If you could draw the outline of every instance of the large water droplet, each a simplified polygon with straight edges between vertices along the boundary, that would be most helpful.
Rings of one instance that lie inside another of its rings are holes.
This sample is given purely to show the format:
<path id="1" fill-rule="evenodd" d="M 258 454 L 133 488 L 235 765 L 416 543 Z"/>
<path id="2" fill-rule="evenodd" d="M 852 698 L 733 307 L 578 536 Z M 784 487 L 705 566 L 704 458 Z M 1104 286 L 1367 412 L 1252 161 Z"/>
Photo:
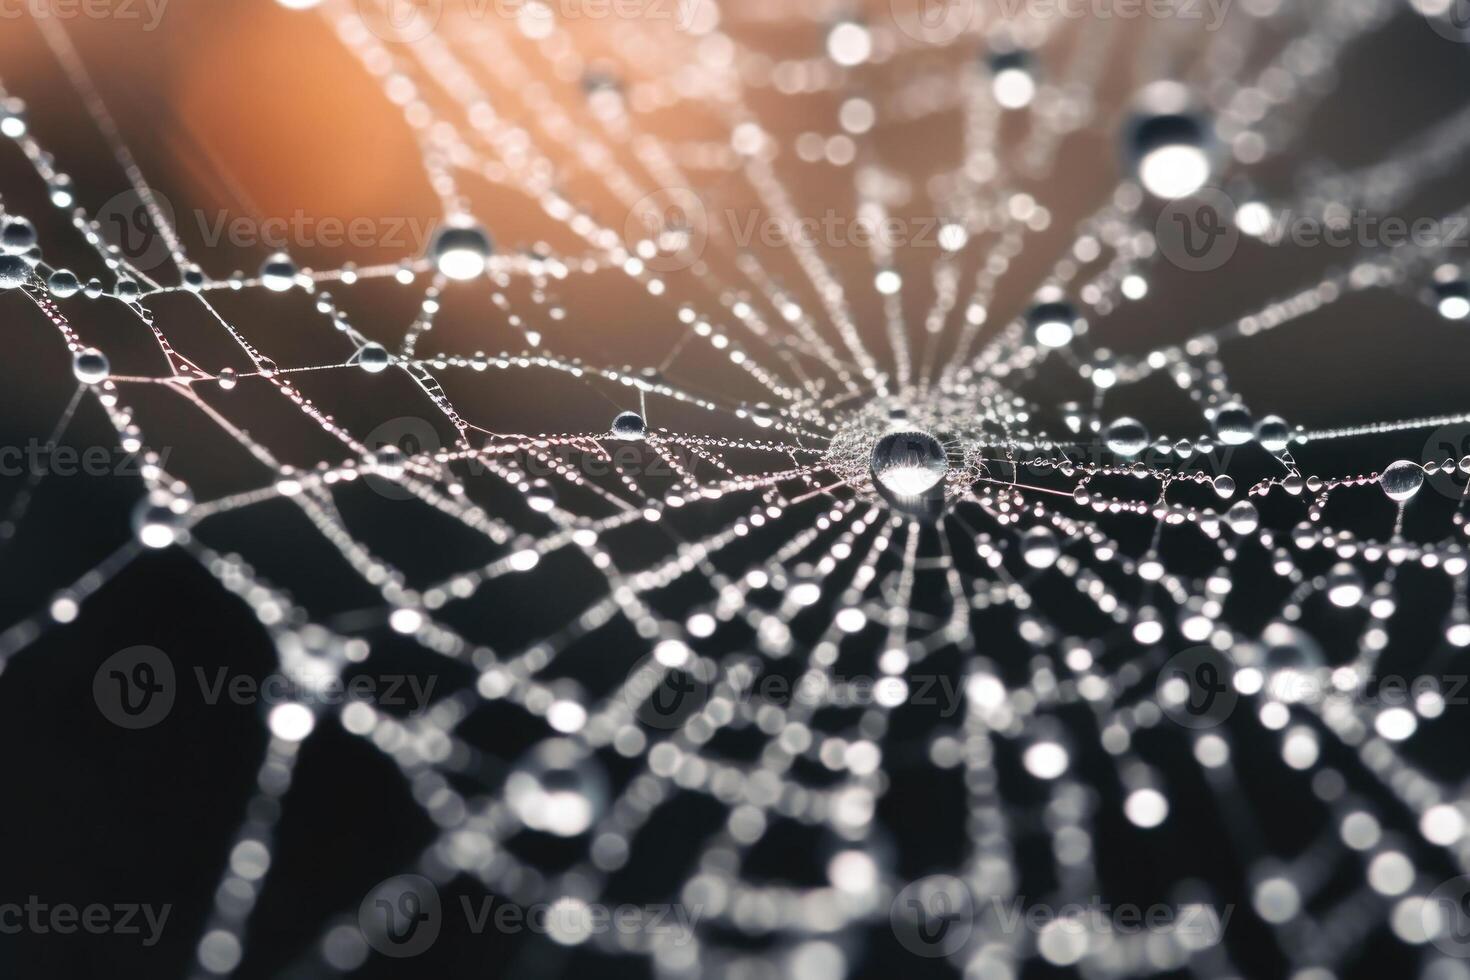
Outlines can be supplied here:
<path id="1" fill-rule="evenodd" d="M 1078 331 L 1082 324 L 1074 308 L 1069 304 L 1061 302 L 1049 302 L 1036 305 L 1027 313 L 1027 321 L 1038 344 L 1051 348 L 1061 348 L 1070 343 Z"/>
<path id="2" fill-rule="evenodd" d="M 260 268 L 260 278 L 263 285 L 271 291 L 284 292 L 292 288 L 295 283 L 297 269 L 294 263 L 286 253 L 278 252 L 269 256 Z"/>
<path id="3" fill-rule="evenodd" d="M 642 416 L 635 412 L 630 411 L 621 413 L 615 417 L 612 423 L 610 434 L 614 438 L 630 440 L 642 439 L 646 433 L 646 424 Z"/>
<path id="4" fill-rule="evenodd" d="M 360 349 L 358 356 L 358 366 L 368 373 L 380 373 L 388 367 L 390 362 L 390 356 L 387 350 L 380 344 L 373 342 L 369 342 Z"/>
<path id="5" fill-rule="evenodd" d="M 48 287 L 53 296 L 60 298 L 68 298 L 80 291 L 81 285 L 78 279 L 72 272 L 63 269 L 55 271 L 48 277 Z"/>
<path id="6" fill-rule="evenodd" d="M 1029 530 L 1023 535 L 1021 542 L 1021 555 L 1026 564 L 1037 570 L 1051 568 L 1060 555 L 1060 548 L 1055 535 L 1048 527 L 1037 527 Z"/>
<path id="7" fill-rule="evenodd" d="M 1255 436 L 1259 445 L 1268 452 L 1277 453 L 1287 448 L 1290 437 L 1290 429 L 1288 424 L 1281 416 L 1269 415 L 1260 420 L 1256 425 Z"/>
<path id="8" fill-rule="evenodd" d="M 1110 424 L 1107 428 L 1105 438 L 1108 449 L 1115 454 L 1132 457 L 1140 453 L 1149 445 L 1149 433 L 1140 421 L 1129 417 L 1121 417 Z"/>
<path id="9" fill-rule="evenodd" d="M 73 360 L 73 372 L 78 381 L 87 384 L 95 384 L 104 381 L 108 376 L 110 369 L 108 360 L 102 352 L 94 348 L 86 348 L 75 353 Z"/>
<path id="10" fill-rule="evenodd" d="M 1223 445 L 1241 445 L 1251 440 L 1253 433 L 1252 427 L 1253 421 L 1251 416 L 1245 408 L 1237 403 L 1231 403 L 1218 409 L 1214 421 L 1215 435 Z"/>
<path id="11" fill-rule="evenodd" d="M 21 256 L 17 255 L 0 254 L 0 289 L 12 289 L 20 287 L 27 282 L 31 274 L 31 267 Z"/>
<path id="12" fill-rule="evenodd" d="M 1380 485 L 1388 497 L 1395 501 L 1405 501 L 1415 496 L 1424 483 L 1425 475 L 1423 468 L 1420 464 L 1407 460 L 1399 460 L 1389 466 L 1380 474 L 1379 481 Z"/>
<path id="13" fill-rule="evenodd" d="M 1137 178 L 1150 193 L 1160 198 L 1171 200 L 1189 196 L 1204 186 L 1211 174 L 1208 130 L 1202 119 L 1183 110 L 1147 113 L 1135 119 L 1128 135 L 1128 153 L 1133 161 Z"/>
<path id="14" fill-rule="evenodd" d="M 480 226 L 471 224 L 446 227 L 437 234 L 432 246 L 432 257 L 439 271 L 448 278 L 459 281 L 472 280 L 483 273 L 492 250 L 492 243 L 487 233 Z"/>
<path id="15" fill-rule="evenodd" d="M 948 463 L 943 447 L 931 434 L 917 430 L 905 430 L 886 434 L 875 444 L 872 459 L 872 471 L 875 478 L 889 491 L 899 497 L 918 497 L 933 489 L 948 473 Z"/>
<path id="16" fill-rule="evenodd" d="M 1334 605 L 1345 608 L 1357 605 L 1364 596 L 1364 587 L 1362 577 L 1354 566 L 1346 562 L 1340 562 L 1330 569 L 1327 576 L 1326 589 L 1328 598 Z"/>

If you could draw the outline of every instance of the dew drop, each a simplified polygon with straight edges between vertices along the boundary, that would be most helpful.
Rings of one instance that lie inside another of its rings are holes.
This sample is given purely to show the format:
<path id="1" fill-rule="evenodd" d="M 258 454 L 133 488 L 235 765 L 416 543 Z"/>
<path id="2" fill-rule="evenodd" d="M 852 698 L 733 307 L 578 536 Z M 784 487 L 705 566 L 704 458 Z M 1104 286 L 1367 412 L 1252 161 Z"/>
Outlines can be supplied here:
<path id="1" fill-rule="evenodd" d="M 931 434 L 917 430 L 904 430 L 884 435 L 874 446 L 872 457 L 872 471 L 875 478 L 892 493 L 899 497 L 917 497 L 929 491 L 944 479 L 948 471 L 948 463 L 943 447 Z"/>
<path id="2" fill-rule="evenodd" d="M 266 259 L 260 269 L 260 279 L 266 288 L 275 292 L 286 292 L 294 286 L 298 268 L 285 252 L 276 252 Z"/>
<path id="3" fill-rule="evenodd" d="M 1390 465 L 1380 474 L 1379 484 L 1390 499 L 1400 502 L 1405 501 L 1415 496 L 1424 483 L 1425 477 L 1424 469 L 1420 464 L 1407 460 L 1399 460 Z"/>
<path id="4" fill-rule="evenodd" d="M 586 832 L 600 817 L 607 804 L 607 782 L 600 766 L 588 751 L 569 739 L 555 738 L 537 745 L 518 761 L 505 783 L 505 798 L 512 811 L 530 829 L 562 837 L 572 837 Z"/>
<path id="5" fill-rule="evenodd" d="M 73 360 L 73 372 L 78 381 L 87 384 L 97 384 L 107 379 L 110 369 L 108 360 L 104 354 L 95 348 L 86 348 L 75 353 Z"/>
<path id="6" fill-rule="evenodd" d="M 544 477 L 533 480 L 527 491 L 527 503 L 530 508 L 540 513 L 547 513 L 555 507 L 557 497 L 555 489 Z"/>
<path id="7" fill-rule="evenodd" d="M 13 289 L 24 285 L 28 280 L 31 274 L 31 266 L 19 255 L 0 254 L 0 289 Z"/>
<path id="8" fill-rule="evenodd" d="M 48 278 L 47 285 L 52 295 L 58 298 L 68 298 L 80 291 L 81 285 L 76 276 L 68 270 L 63 269 L 54 271 Z"/>
<path id="9" fill-rule="evenodd" d="M 646 434 L 646 424 L 642 416 L 635 412 L 628 411 L 619 414 L 613 419 L 610 434 L 613 438 L 628 440 L 635 440 L 642 439 Z"/>
<path id="10" fill-rule="evenodd" d="M 390 356 L 387 350 L 381 345 L 375 342 L 369 342 L 361 347 L 358 354 L 358 366 L 367 372 L 373 374 L 380 373 L 388 367 L 390 362 Z"/>
<path id="11" fill-rule="evenodd" d="M 1148 446 L 1150 436 L 1142 423 L 1132 417 L 1121 417 L 1108 426 L 1105 435 L 1106 443 L 1109 450 L 1117 455 L 1129 457 L 1136 456 Z"/>
<path id="12" fill-rule="evenodd" d="M 1198 121 L 1186 116 L 1157 116 L 1144 120 L 1134 138 L 1134 151 L 1137 155 L 1136 171 L 1139 180 L 1150 193 L 1160 198 L 1171 200 L 1185 197 L 1200 189 L 1210 177 L 1210 163 L 1202 144 L 1201 128 Z"/>
<path id="13" fill-rule="evenodd" d="M 1222 444 L 1230 446 L 1241 445 L 1251 440 L 1253 433 L 1251 416 L 1245 408 L 1237 403 L 1231 403 L 1218 409 L 1214 421 L 1215 435 Z"/>
<path id="14" fill-rule="evenodd" d="M 1075 310 L 1068 304 L 1060 302 L 1050 302 L 1036 305 L 1027 313 L 1027 321 L 1037 343 L 1048 348 L 1061 348 L 1070 343 L 1079 330 L 1081 323 Z"/>
<path id="15" fill-rule="evenodd" d="M 1248 534 L 1256 530 L 1259 526 L 1259 513 L 1256 507 L 1249 501 L 1243 500 L 1237 502 L 1230 507 L 1225 516 L 1226 523 L 1235 534 Z"/>
<path id="16" fill-rule="evenodd" d="M 482 227 L 473 224 L 447 226 L 439 232 L 432 245 L 432 258 L 440 273 L 453 280 L 464 281 L 474 279 L 483 273 L 492 250 L 491 240 Z"/>
<path id="17" fill-rule="evenodd" d="M 1060 547 L 1054 534 L 1049 528 L 1037 527 L 1026 531 L 1021 540 L 1021 555 L 1027 565 L 1038 570 L 1052 567 L 1060 555 Z"/>
<path id="18" fill-rule="evenodd" d="M 1268 452 L 1277 453 L 1286 449 L 1290 438 L 1290 429 L 1288 424 L 1281 416 L 1269 415 L 1260 420 L 1256 425 L 1255 436 L 1259 445 Z"/>

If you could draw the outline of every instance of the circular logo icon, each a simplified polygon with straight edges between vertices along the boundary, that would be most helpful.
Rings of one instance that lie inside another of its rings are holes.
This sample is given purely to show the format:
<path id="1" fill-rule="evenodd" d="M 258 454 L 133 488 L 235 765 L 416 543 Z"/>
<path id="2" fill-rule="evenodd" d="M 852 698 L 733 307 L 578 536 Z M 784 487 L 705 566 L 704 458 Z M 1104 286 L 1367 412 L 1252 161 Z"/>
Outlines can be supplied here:
<path id="1" fill-rule="evenodd" d="M 1234 202 L 1225 192 L 1213 187 L 1205 187 L 1189 197 L 1173 200 L 1163 207 L 1156 222 L 1155 235 L 1160 252 L 1166 260 L 1180 269 L 1191 272 L 1209 272 L 1223 267 L 1235 253 L 1241 235 L 1235 219 L 1236 212 Z"/>
<path id="2" fill-rule="evenodd" d="M 1458 465 L 1460 460 L 1470 455 L 1470 422 L 1443 426 L 1431 433 L 1424 446 L 1422 459 L 1435 461 L 1441 464 L 1434 474 L 1426 474 L 1426 482 L 1436 491 L 1449 498 L 1458 500 L 1465 495 L 1465 488 L 1470 476 L 1459 470 Z M 1442 466 L 1447 459 L 1453 464 L 1447 469 Z"/>
<path id="3" fill-rule="evenodd" d="M 678 271 L 691 267 L 701 258 L 708 239 L 707 211 L 701 198 L 690 188 L 661 188 L 643 197 L 632 206 L 625 221 L 625 243 L 630 250 L 641 258 L 651 271 L 663 273 Z"/>
<path id="4" fill-rule="evenodd" d="M 120 256 L 131 266 L 141 272 L 150 272 L 169 261 L 171 253 L 164 234 L 143 199 L 136 190 L 131 189 L 113 196 L 100 207 L 96 216 L 100 234 L 108 244 L 117 248 Z M 171 229 L 176 227 L 174 211 L 168 199 L 154 190 L 150 195 L 158 213 Z"/>
<path id="5" fill-rule="evenodd" d="M 1424 932 L 1434 946 L 1449 957 L 1470 958 L 1470 878 L 1462 875 L 1443 882 L 1432 891 L 1421 907 L 1421 920 Z"/>
<path id="6" fill-rule="evenodd" d="M 974 903 L 968 887 L 957 878 L 946 875 L 933 875 L 912 882 L 898 893 L 890 907 L 890 922 L 897 939 L 904 948 L 918 956 L 933 958 L 949 956 L 963 947 L 968 940 L 974 924 Z"/>
<path id="7" fill-rule="evenodd" d="M 889 0 L 890 12 L 899 30 L 913 40 L 926 44 L 941 45 L 951 42 L 967 31 L 974 22 L 976 11 L 976 0 Z"/>
<path id="8" fill-rule="evenodd" d="M 111 722 L 125 729 L 136 730 L 148 728 L 159 723 L 170 713 L 177 694 L 174 668 L 170 659 L 162 650 L 151 646 L 140 645 L 124 649 L 107 658 L 98 669 L 93 678 L 93 697 L 100 711 Z"/>
<path id="9" fill-rule="evenodd" d="M 702 676 L 703 666 L 695 659 L 681 667 L 665 667 L 651 654 L 640 659 L 630 672 L 622 690 L 625 701 L 637 720 L 652 729 L 670 731 L 680 729 L 690 716 L 704 708 L 710 699 L 711 683 Z"/>
<path id="10" fill-rule="evenodd" d="M 1419 12 L 1424 15 L 1430 26 L 1437 34 L 1449 40 L 1459 43 L 1470 41 L 1470 0 L 1411 0 L 1411 5 Z"/>
<path id="11" fill-rule="evenodd" d="M 1164 664 L 1157 677 L 1156 692 L 1158 706 L 1177 724 L 1190 729 L 1206 729 L 1215 727 L 1225 722 L 1235 709 L 1239 696 L 1233 685 L 1234 663 L 1228 654 L 1207 646 L 1197 646 L 1174 656 Z"/>
<path id="12" fill-rule="evenodd" d="M 443 0 L 357 0 L 358 14 L 367 30 L 380 39 L 392 43 L 414 43 L 430 35 L 436 28 L 443 11 Z"/>
<path id="13" fill-rule="evenodd" d="M 363 900 L 358 911 L 359 927 L 365 941 L 377 952 L 393 958 L 405 958 L 422 954 L 436 941 L 442 924 L 442 908 L 438 891 L 428 879 L 416 874 L 405 874 L 386 879 L 373 888 Z"/>
<path id="14" fill-rule="evenodd" d="M 425 419 L 417 416 L 403 416 L 388 420 L 374 428 L 362 441 L 370 454 L 364 462 L 364 482 L 382 497 L 395 500 L 408 499 L 414 495 L 396 479 L 405 472 L 411 458 L 434 453 L 442 447 L 434 426 Z"/>

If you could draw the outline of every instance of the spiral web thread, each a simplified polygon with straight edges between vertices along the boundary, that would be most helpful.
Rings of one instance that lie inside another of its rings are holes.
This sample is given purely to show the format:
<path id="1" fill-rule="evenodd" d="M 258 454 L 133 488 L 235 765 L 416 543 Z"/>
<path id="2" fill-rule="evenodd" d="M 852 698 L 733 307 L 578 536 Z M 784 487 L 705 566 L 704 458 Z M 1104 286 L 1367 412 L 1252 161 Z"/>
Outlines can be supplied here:
<path id="1" fill-rule="evenodd" d="M 98 295 L 56 300 L 40 257 L 5 301 L 24 294 L 74 353 L 105 345 L 71 327 L 68 303 L 111 303 L 148 326 L 161 354 L 159 374 L 82 381 L 52 440 L 78 410 L 100 405 L 129 451 L 151 445 L 128 406 L 130 390 L 158 385 L 260 464 L 261 482 L 223 498 L 199 501 L 151 455 L 136 540 L 60 591 L 51 606 L 0 634 L 0 659 L 18 656 L 46 630 L 61 629 L 150 543 L 180 546 L 256 613 L 285 673 L 309 685 L 351 669 L 377 631 L 392 630 L 432 657 L 472 664 L 480 680 L 408 718 L 350 701 L 335 719 L 394 763 L 440 834 L 411 870 L 440 883 L 462 873 L 517 901 L 559 903 L 558 942 L 643 958 L 668 976 L 764 964 L 797 976 L 841 976 L 862 966 L 863 936 L 888 927 L 893 897 L 918 873 L 951 873 L 976 896 L 1023 897 L 1019 844 L 1046 835 L 1055 906 L 1098 894 L 1099 801 L 1075 756 L 1082 738 L 1100 742 L 1132 833 L 1173 834 L 1171 772 L 1145 748 L 1185 739 L 1208 788 L 1233 813 L 1236 730 L 1262 731 L 1332 814 L 1309 855 L 1274 854 L 1246 820 L 1228 845 L 1251 876 L 1252 914 L 1267 922 L 1292 969 L 1334 975 L 1385 922 L 1417 970 L 1468 975 L 1430 941 L 1426 900 L 1436 883 L 1467 870 L 1464 789 L 1416 766 L 1411 748 L 1448 705 L 1433 684 L 1404 707 L 1353 697 L 1377 670 L 1406 570 L 1445 580 L 1451 598 L 1423 671 L 1469 643 L 1463 482 L 1454 480 L 1439 539 L 1410 540 L 1403 531 L 1425 481 L 1467 468 L 1456 457 L 1366 458 L 1355 473 L 1311 473 L 1296 462 L 1311 446 L 1425 432 L 1470 421 L 1470 414 L 1305 429 L 1254 413 L 1233 388 L 1223 359 L 1322 310 L 1378 290 L 1416 311 L 1453 258 L 1443 246 L 1361 247 L 1346 266 L 1179 341 L 1118 358 L 1100 346 L 1170 270 L 1154 239 L 1156 204 L 1125 174 L 1048 262 L 1036 293 L 1069 301 L 1088 328 L 1057 348 L 1038 343 L 1029 322 L 990 315 L 1007 273 L 1054 223 L 1046 199 L 1015 189 L 1043 184 L 1070 143 L 1091 133 L 1115 144 L 1129 110 L 1091 97 L 1131 40 L 1120 24 L 1007 20 L 983 7 L 957 38 L 923 37 L 876 15 L 844 42 L 818 5 L 699 3 L 689 24 L 630 20 L 609 26 L 632 83 L 591 83 L 579 36 L 548 17 L 447 22 L 409 45 L 376 37 L 356 7 L 331 0 L 297 16 L 321 17 L 400 111 L 421 145 L 425 175 L 452 220 L 468 216 L 467 187 L 486 180 L 524 193 L 586 249 L 579 255 L 493 253 L 477 282 L 455 283 L 425 255 L 378 267 L 286 271 L 288 288 L 318 295 L 319 329 L 342 337 L 339 363 L 281 364 L 214 305 L 219 290 L 274 295 L 269 275 L 215 279 L 191 264 L 59 22 L 36 22 L 169 248 L 170 264 L 149 274 L 130 265 L 79 201 L 74 225 L 114 275 Z M 886 218 L 898 179 L 870 148 L 887 128 L 942 119 L 962 132 L 962 159 L 911 182 L 947 217 L 924 273 L 929 306 L 920 319 L 902 304 L 915 266 L 875 241 L 868 282 L 842 276 L 819 243 L 792 242 L 788 275 L 712 236 L 694 262 L 676 262 L 697 230 L 674 223 L 639 241 L 558 193 L 553 159 L 576 154 L 629 215 L 650 197 L 717 179 L 738 184 L 769 214 L 793 226 L 803 214 L 789 175 L 815 167 L 852 182 L 860 215 Z M 1291 1 L 1245 4 L 1214 34 L 1174 22 L 1146 22 L 1128 89 L 1175 78 L 1195 93 L 1226 150 L 1219 169 L 1239 186 L 1294 147 L 1292 135 L 1328 92 L 1337 57 L 1412 13 L 1398 3 Z M 540 868 L 509 845 L 528 819 L 507 780 L 464 793 L 482 751 L 457 733 L 483 699 L 515 705 L 556 744 L 629 759 L 636 774 L 594 800 L 589 827 L 549 826 L 586 840 L 586 853 L 567 869 Z M 455 434 L 452 446 L 407 456 L 363 441 L 303 394 L 307 371 L 361 373 L 369 339 L 353 326 L 353 287 L 384 279 L 423 299 L 390 359 Z M 875 814 L 890 783 L 890 719 L 914 698 L 913 678 L 947 655 L 960 665 L 961 703 L 921 739 L 919 766 L 963 774 L 968 850 L 955 867 L 913 868 L 896 859 Z M 360 637 L 328 627 L 238 556 L 209 549 L 211 519 L 286 497 L 382 599 L 382 617 Z M 672 384 L 663 372 L 599 366 L 555 354 L 559 281 L 620 274 L 663 302 L 691 345 L 718 351 L 725 375 Z M 602 389 L 649 424 L 637 444 L 673 472 L 657 486 L 634 471 L 588 477 L 580 460 L 611 461 L 610 415 L 574 432 L 509 435 L 455 410 L 441 376 L 533 370 Z M 1184 968 L 1200 976 L 1232 975 L 1230 932 L 1015 931 L 982 914 L 950 962 L 981 977 L 1015 976 L 1033 957 L 1114 977 Z M 727 810 L 671 899 L 702 910 L 694 934 L 591 932 L 577 912 L 600 898 L 661 806 L 679 793 L 705 796 Z M 316 467 L 290 467 L 201 393 L 222 375 L 192 360 L 149 304 L 171 292 L 187 295 L 251 362 L 227 381 L 273 389 L 340 448 Z M 493 560 L 433 582 L 412 582 L 347 525 L 334 496 L 369 478 L 414 498 L 495 547 Z M 1274 209 L 1319 215 L 1356 206 L 1387 213 L 1465 161 L 1470 125 L 1461 111 L 1356 172 L 1306 175 Z M 440 611 L 486 598 L 556 554 L 574 555 L 603 582 L 570 622 L 533 623 L 534 639 L 509 649 L 451 626 Z M 943 440 L 951 463 L 944 512 L 932 528 L 880 500 L 869 476 L 870 453 L 896 408 Z M 235 972 L 281 810 L 253 804 L 241 825 L 197 954 L 200 976 Z M 1169 720 L 1187 693 L 1158 674 L 1170 654 L 1192 645 L 1232 652 L 1243 708 L 1218 727 L 1192 731 Z M 475 289 L 526 335 L 526 351 L 426 353 L 441 293 Z M 1158 374 L 1194 401 L 1197 432 L 1133 447 L 1109 403 Z M 831 847 L 825 883 L 757 882 L 740 869 L 774 824 L 813 827 Z M 843 95 L 866 77 L 872 100 L 818 134 L 766 130 L 756 104 L 775 95 Z M 316 709 L 272 712 L 256 803 L 286 797 L 301 744 L 326 721 Z M 630 628 L 640 640 L 617 683 L 599 692 L 553 677 L 564 650 Z M 1229 598 L 1243 555 L 1267 561 L 1279 596 L 1264 628 L 1232 625 Z M 1019 44 L 1036 60 L 1039 88 L 1024 109 L 1003 108 L 981 52 Z M 651 725 L 639 711 L 655 687 L 682 673 L 702 684 L 706 701 L 675 726 Z M 351 971 L 370 953 L 346 908 L 299 963 Z M 1333 527 L 1324 517 L 1330 498 L 1382 496 L 1392 490 L 1391 527 Z M 1352 649 L 1326 663 L 1303 622 L 1319 612 L 1360 618 Z M 798 659 L 802 697 L 774 705 L 750 694 L 766 666 Z M 698 115 L 726 140 L 674 142 L 644 134 L 661 113 Z M 1046 818 L 1008 799 L 997 754 L 1019 751 Z M 534 514 L 488 512 L 465 489 L 492 480 L 534 498 Z M 1021 671 L 1001 662 L 974 623 L 1000 615 L 1028 652 Z M 9 134 L 53 192 L 67 182 L 16 115 Z M 1212 462 L 1237 443 L 1271 467 L 1247 488 Z M 1083 633 L 1046 607 L 1060 582 L 1100 625 Z M 759 733 L 753 760 L 725 759 L 713 743 L 725 728 Z M 770 29 L 796 26 L 813 45 L 801 56 L 762 53 Z M 1333 869 L 1355 867 L 1360 886 L 1325 908 L 1318 901 Z M 630 564 L 618 551 L 628 532 L 669 549 L 652 563 Z M 1310 673 L 1343 698 L 1291 698 L 1279 682 Z M 878 682 L 866 698 L 837 668 L 855 655 Z M 553 98 L 532 76 L 550 63 L 575 97 Z M 1063 404 L 1043 373 L 1072 376 L 1086 397 Z M 661 596 L 689 581 L 704 595 L 671 614 Z M 720 425 L 663 427 L 676 410 L 692 409 Z M 1183 540 L 1195 570 L 1174 572 L 1162 555 Z M 728 630 L 747 637 L 738 652 L 708 653 Z M 1376 782 L 1397 808 L 1344 787 Z M 677 516 L 703 530 L 691 538 L 662 530 Z M 9 528 L 23 520 L 32 485 L 10 509 Z M 728 942 L 731 932 L 765 941 L 759 953 Z M 745 404 L 726 395 L 754 384 L 764 396 Z M 858 300 L 883 314 L 860 323 Z"/>

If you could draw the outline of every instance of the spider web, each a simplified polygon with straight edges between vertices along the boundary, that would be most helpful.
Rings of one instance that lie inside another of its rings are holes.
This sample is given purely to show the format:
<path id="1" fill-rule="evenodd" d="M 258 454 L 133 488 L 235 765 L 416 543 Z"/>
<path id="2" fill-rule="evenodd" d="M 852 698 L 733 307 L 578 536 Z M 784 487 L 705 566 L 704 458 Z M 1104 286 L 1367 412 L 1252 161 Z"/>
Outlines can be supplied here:
<path id="1" fill-rule="evenodd" d="M 1415 326 L 1470 314 L 1453 242 L 1357 243 L 1330 256 L 1271 238 L 1285 219 L 1404 214 L 1464 162 L 1470 128 L 1458 107 L 1351 167 L 1324 166 L 1304 138 L 1349 55 L 1424 21 L 1402 3 L 1320 1 L 1243 3 L 1215 32 L 1187 22 L 1015 18 L 976 4 L 956 31 L 896 4 L 861 12 L 811 4 L 685 4 L 677 16 L 582 25 L 529 3 L 510 21 L 447 7 L 429 33 L 377 6 L 328 1 L 288 16 L 321 19 L 411 131 L 448 229 L 484 228 L 496 247 L 422 250 L 387 264 L 310 269 L 283 253 L 249 276 L 198 264 L 60 21 L 35 22 L 131 187 L 130 206 L 166 253 L 145 268 L 74 188 L 14 99 L 0 123 L 102 267 L 94 281 L 59 279 L 15 198 L 6 198 L 6 307 L 55 330 L 75 359 L 79 385 L 50 442 L 80 413 L 99 410 L 143 465 L 134 539 L 0 635 L 0 663 L 76 619 L 92 596 L 149 548 L 181 548 L 252 611 L 302 698 L 262 713 L 271 737 L 195 954 L 200 975 L 231 976 L 249 956 L 247 933 L 302 747 L 330 723 L 359 738 L 398 770 L 437 835 L 411 867 L 327 921 L 293 969 L 306 976 L 404 954 L 370 924 L 375 899 L 415 915 L 456 877 L 521 904 L 548 903 L 550 940 L 612 965 L 636 960 L 660 975 L 862 975 L 885 942 L 986 979 L 1075 964 L 1088 976 L 1231 975 L 1255 935 L 1274 941 L 1284 973 L 1321 978 L 1352 970 L 1369 936 L 1386 933 L 1402 975 L 1467 976 L 1438 896 L 1466 870 L 1464 775 L 1431 744 L 1459 715 L 1454 669 L 1470 639 L 1464 534 L 1467 413 L 1365 415 L 1351 390 L 1321 411 L 1262 382 L 1260 360 L 1283 357 L 1279 339 L 1369 300 Z M 994 902 L 1083 907 L 1113 893 L 1106 849 L 1187 845 L 1211 806 L 1247 899 L 1232 932 L 1221 886 L 1188 860 L 1158 873 L 1148 900 L 1204 914 L 1205 928 L 1087 928 L 1078 913 L 1032 931 L 1008 927 Z M 1188 102 L 1210 186 L 1160 198 L 1128 141 L 1140 100 Z M 459 665 L 466 679 L 407 715 L 356 697 L 331 706 L 311 699 L 382 650 Z M 923 503 L 884 488 L 874 447 L 892 431 L 932 435 L 944 461 Z M 577 326 L 625 300 L 658 316 L 625 350 L 662 350 L 633 367 L 578 354 Z M 1283 774 L 1317 809 L 1291 849 L 1241 789 L 1261 767 Z M 699 911 L 687 928 L 594 929 L 591 909 L 633 895 Z M 670 833 L 666 814 L 695 799 L 674 869 L 656 892 L 627 882 L 633 859 Z M 475 206 L 489 187 L 531 204 L 534 244 L 506 250 L 495 214 Z M 296 569 L 242 530 L 280 520 L 285 506 L 315 552 Z M 239 484 L 216 493 L 218 460 L 152 448 L 191 444 L 240 454 Z M 1199 255 L 1169 237 L 1190 221 L 1223 234 L 1231 254 Z M 240 299 L 272 309 L 325 352 L 310 360 Z M 501 350 L 436 346 L 482 329 L 519 338 Z M 959 902 L 966 927 L 935 948 L 923 937 Z M 1391 671 L 1413 682 L 1413 696 L 1393 702 L 1377 685 Z M 7 514 L 11 534 L 42 487 L 33 479 Z M 624 300 L 564 301 L 584 281 Z M 1428 215 L 1450 229 L 1464 214 L 1454 200 Z M 445 543 L 432 557 L 402 547 L 408 537 Z M 353 598 L 310 601 L 324 580 Z M 730 215 L 758 216 L 754 243 Z M 485 736 L 487 715 L 515 737 Z"/>

